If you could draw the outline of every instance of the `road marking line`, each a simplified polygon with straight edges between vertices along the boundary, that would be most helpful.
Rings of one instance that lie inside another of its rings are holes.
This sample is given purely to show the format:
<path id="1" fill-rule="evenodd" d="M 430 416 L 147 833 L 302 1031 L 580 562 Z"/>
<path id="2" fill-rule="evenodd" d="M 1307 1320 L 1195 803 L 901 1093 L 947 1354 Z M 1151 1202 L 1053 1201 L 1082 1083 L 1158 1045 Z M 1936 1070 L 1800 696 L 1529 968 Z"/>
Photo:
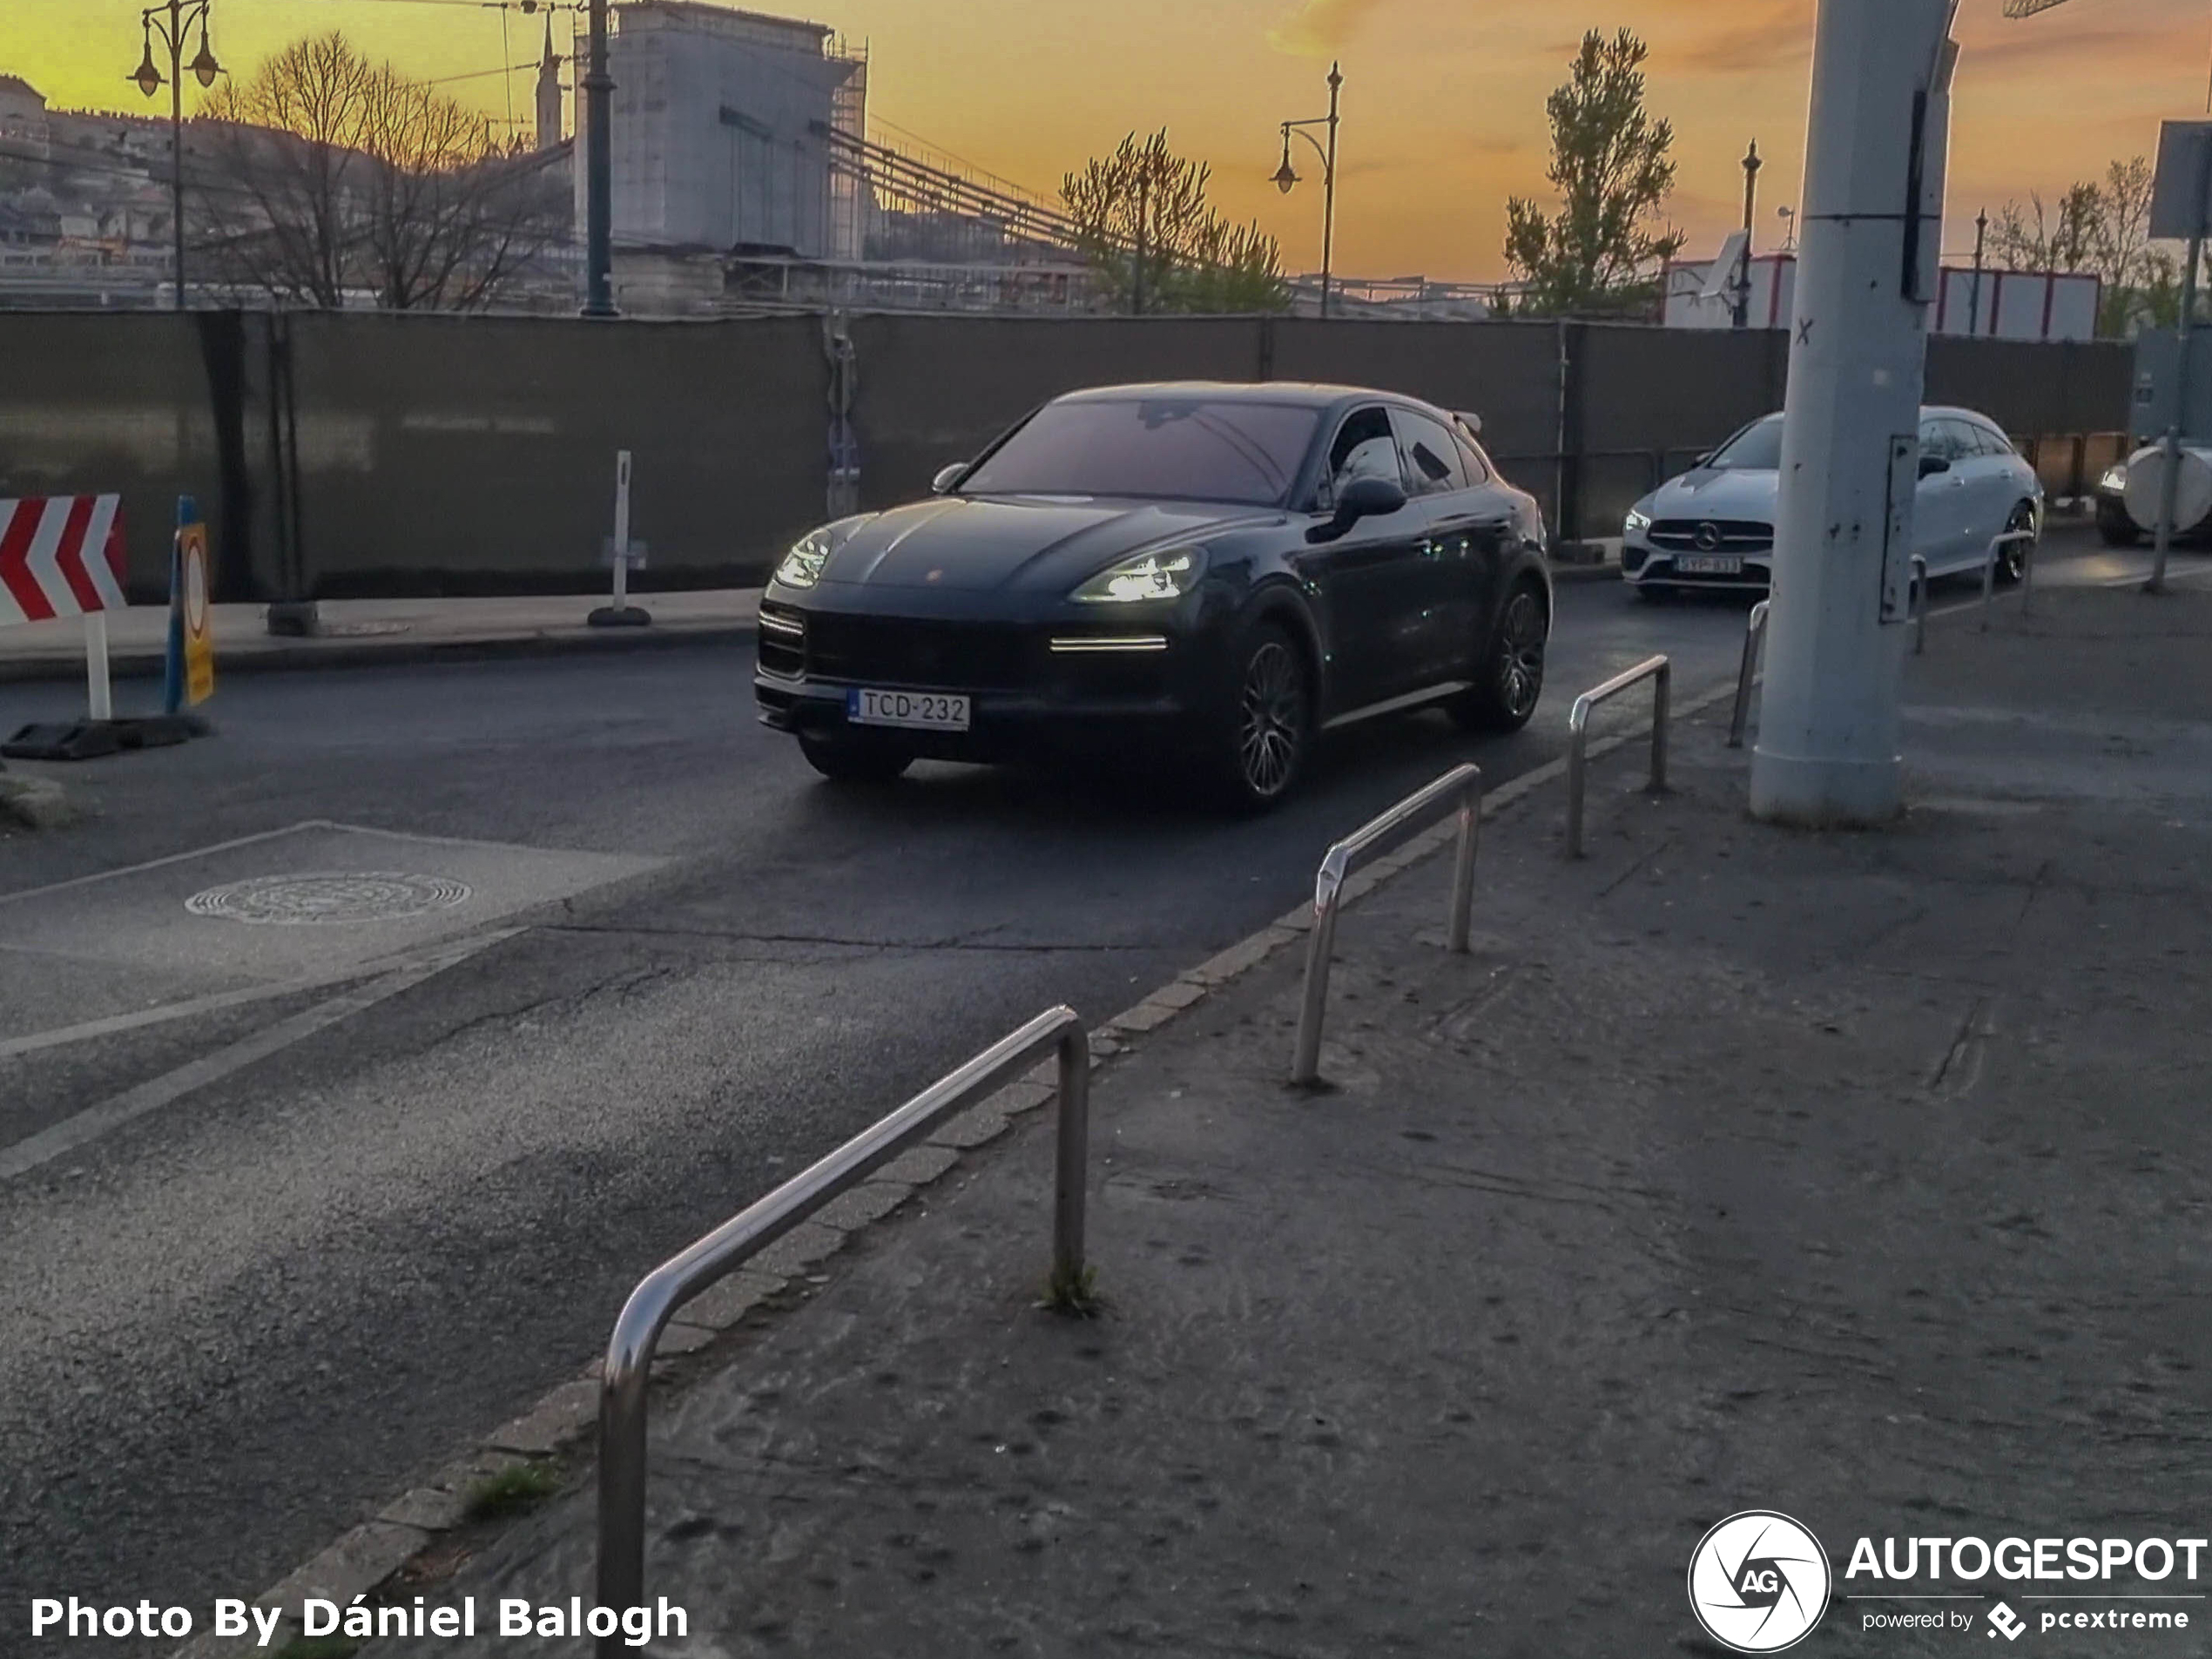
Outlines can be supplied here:
<path id="1" fill-rule="evenodd" d="M 342 827 L 327 820 L 303 820 L 291 826 L 246 836 L 108 871 L 103 871 L 17 892 L 0 894 L 0 905 L 71 889 L 113 878 L 143 873 L 168 867 L 205 856 L 257 844 L 312 829 L 335 829 Z"/>
<path id="2" fill-rule="evenodd" d="M 0 1060 L 135 1030 L 205 1013 L 212 1013 L 368 979 L 410 968 L 424 958 L 422 951 L 371 959 L 283 981 L 243 987 L 0 1041 Z M 0 943 L 0 952 L 17 948 Z M 25 950 L 26 955 L 51 954 Z M 511 936 L 516 930 L 509 930 L 499 936 Z"/>
<path id="3" fill-rule="evenodd" d="M 21 1176 L 94 1140 L 111 1130 L 159 1109 L 421 983 L 523 930 L 509 928 L 427 952 L 411 965 L 387 973 L 372 982 L 295 1015 L 263 1031 L 129 1089 L 0 1150 L 0 1183 Z"/>

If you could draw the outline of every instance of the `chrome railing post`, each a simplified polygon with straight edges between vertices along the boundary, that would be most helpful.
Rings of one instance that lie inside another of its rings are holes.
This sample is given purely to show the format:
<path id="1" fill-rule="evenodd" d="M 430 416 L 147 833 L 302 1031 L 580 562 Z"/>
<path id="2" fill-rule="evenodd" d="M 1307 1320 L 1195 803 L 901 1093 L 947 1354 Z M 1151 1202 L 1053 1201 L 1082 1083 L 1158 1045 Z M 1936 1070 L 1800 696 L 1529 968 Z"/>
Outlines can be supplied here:
<path id="1" fill-rule="evenodd" d="M 1062 1032 L 1058 1046 L 1055 1237 L 1052 1285 L 1056 1294 L 1076 1294 L 1084 1288 L 1087 1200 L 1087 1156 L 1090 1064 L 1088 1035 L 1078 1024 Z"/>
<path id="2" fill-rule="evenodd" d="M 1770 601 L 1760 600 L 1751 610 L 1748 621 L 1727 745 L 1730 749 L 1742 748 L 1747 732 L 1752 690 L 1760 675 L 1765 631 L 1770 610 Z"/>
<path id="3" fill-rule="evenodd" d="M 1088 1032 L 1072 1008 L 1049 1010 L 951 1073 L 880 1121 L 657 1268 L 635 1286 L 616 1322 L 603 1366 L 599 1418 L 597 1603 L 617 1611 L 644 1605 L 649 1386 L 653 1353 L 663 1330 L 675 1312 L 953 1116 L 1019 1076 L 1047 1049 L 1057 1049 L 1060 1087 L 1053 1273 L 1055 1294 L 1080 1293 L 1085 1287 L 1084 1238 L 1089 1053 Z M 620 1659 L 630 1651 L 620 1631 L 597 1641 L 600 1659 Z"/>
<path id="4" fill-rule="evenodd" d="M 1447 935 L 1448 950 L 1454 954 L 1468 954 L 1471 951 L 1471 916 L 1480 832 L 1480 797 L 1471 790 L 1462 794 L 1458 810 L 1452 910 Z"/>
<path id="5" fill-rule="evenodd" d="M 1305 987 L 1294 1056 L 1292 1082 L 1303 1086 L 1318 1081 L 1320 1043 L 1332 959 L 1335 927 L 1342 886 L 1349 859 L 1346 844 L 1341 842 L 1329 851 L 1318 873 L 1312 917 L 1309 931 Z"/>
<path id="6" fill-rule="evenodd" d="M 1293 1084 L 1310 1087 L 1319 1081 L 1319 1058 L 1336 925 L 1344 884 L 1355 861 L 1393 836 L 1408 830 L 1456 800 L 1458 832 L 1447 940 L 1453 954 L 1469 953 L 1471 914 L 1482 802 L 1480 768 L 1467 764 L 1445 775 L 1330 847 L 1317 873 L 1313 913 L 1309 932 L 1304 989 L 1291 1073 Z"/>
<path id="7" fill-rule="evenodd" d="M 1984 567 L 1982 610 L 1979 631 L 1986 632 L 1990 627 L 1997 563 L 2002 550 L 2020 544 L 2027 549 L 2023 556 L 2023 615 L 2026 611 L 2028 595 L 2027 584 L 2031 583 L 2035 532 L 2022 530 L 2009 530 L 1992 539 Z"/>
<path id="8" fill-rule="evenodd" d="M 1667 787 L 1668 732 L 1670 699 L 1671 664 L 1664 655 L 1651 658 L 1579 697 L 1570 710 L 1567 832 L 1569 856 L 1584 857 L 1583 835 L 1586 784 L 1588 725 L 1591 714 L 1599 705 L 1649 678 L 1656 682 L 1650 779 L 1647 786 L 1652 792 L 1664 792 Z"/>
<path id="9" fill-rule="evenodd" d="M 1912 600 L 1911 607 L 1914 628 L 1914 655 L 1925 654 L 1927 614 L 1929 604 L 1927 561 L 1924 556 L 1913 553 L 1910 559 L 1911 583 Z"/>

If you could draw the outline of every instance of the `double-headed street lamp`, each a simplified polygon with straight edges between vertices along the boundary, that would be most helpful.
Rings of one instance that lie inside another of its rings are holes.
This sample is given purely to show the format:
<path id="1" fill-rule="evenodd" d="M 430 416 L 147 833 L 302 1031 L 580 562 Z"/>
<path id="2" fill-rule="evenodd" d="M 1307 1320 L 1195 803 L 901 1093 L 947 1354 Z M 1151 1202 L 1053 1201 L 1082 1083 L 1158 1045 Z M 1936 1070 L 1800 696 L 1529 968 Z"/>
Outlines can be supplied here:
<path id="1" fill-rule="evenodd" d="M 1282 122 L 1283 148 L 1281 165 L 1272 180 L 1286 196 L 1300 180 L 1292 165 L 1291 137 L 1295 131 L 1314 147 L 1324 165 L 1325 207 L 1320 314 L 1325 320 L 1330 315 L 1332 261 L 1333 213 L 1339 118 L 1339 94 L 1343 80 L 1339 64 L 1333 64 L 1329 76 L 1330 107 L 1326 117 Z M 1325 125 L 1329 134 L 1325 148 L 1305 129 Z"/>
<path id="2" fill-rule="evenodd" d="M 212 0 L 167 0 L 165 4 L 149 8 L 141 14 L 145 44 L 141 64 L 131 78 L 148 99 L 156 95 L 165 81 L 155 60 L 152 45 L 158 36 L 168 51 L 171 69 L 166 80 L 172 91 L 172 169 L 175 309 L 186 309 L 185 281 L 185 198 L 182 138 L 182 76 L 186 66 L 204 88 L 211 86 L 223 70 L 212 51 L 208 36 L 208 14 Z M 185 39 L 195 21 L 199 30 L 199 51 L 187 67 L 182 59 Z"/>

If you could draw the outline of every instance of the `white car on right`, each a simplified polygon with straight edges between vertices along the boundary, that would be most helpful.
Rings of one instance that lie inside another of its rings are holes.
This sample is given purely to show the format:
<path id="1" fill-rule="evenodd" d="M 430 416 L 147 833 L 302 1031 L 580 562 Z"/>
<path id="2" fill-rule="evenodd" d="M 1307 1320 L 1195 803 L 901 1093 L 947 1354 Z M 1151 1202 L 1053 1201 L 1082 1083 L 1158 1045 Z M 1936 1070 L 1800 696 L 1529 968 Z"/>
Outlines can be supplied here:
<path id="1" fill-rule="evenodd" d="M 1646 597 L 1695 590 L 1767 590 L 1771 585 L 1784 417 L 1777 413 L 1747 425 L 1693 468 L 1636 502 L 1623 523 L 1623 578 Z M 1994 540 L 2010 530 L 2040 534 L 2044 496 L 2037 475 L 1994 421 L 1972 410 L 1932 406 L 1921 411 L 1919 478 L 1914 508 L 1914 551 L 1925 558 L 1930 577 L 1983 570 Z M 2030 552 L 2028 547 L 2013 543 L 1999 555 L 1998 575 L 2001 580 L 2018 580 Z"/>

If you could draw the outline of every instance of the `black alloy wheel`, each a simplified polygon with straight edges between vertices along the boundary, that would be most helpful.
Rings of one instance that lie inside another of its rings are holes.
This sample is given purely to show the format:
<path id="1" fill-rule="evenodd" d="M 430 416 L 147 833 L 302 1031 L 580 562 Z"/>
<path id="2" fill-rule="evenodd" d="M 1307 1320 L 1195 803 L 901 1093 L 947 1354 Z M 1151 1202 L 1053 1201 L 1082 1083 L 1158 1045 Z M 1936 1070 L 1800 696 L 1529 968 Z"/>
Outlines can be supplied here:
<path id="1" fill-rule="evenodd" d="M 1477 685 L 1452 701 L 1449 711 L 1462 728 L 1509 732 L 1525 727 L 1537 709 L 1543 691 L 1549 620 L 1543 596 L 1536 584 L 1523 582 L 1508 597 Z"/>
<path id="2" fill-rule="evenodd" d="M 2015 584 L 2023 579 L 2033 543 L 2008 543 L 2000 550 L 1998 563 L 1998 574 L 2000 581 Z M 2006 523 L 2006 533 L 2036 533 L 2036 513 L 2033 503 L 2022 502 L 2014 508 Z"/>
<path id="3" fill-rule="evenodd" d="M 1232 747 L 1225 781 L 1231 804 L 1247 810 L 1264 810 L 1286 796 L 1303 771 L 1311 743 L 1313 701 L 1305 660 L 1291 638 L 1272 624 L 1260 625 L 1249 637 L 1238 659 L 1231 725 Z"/>
<path id="4" fill-rule="evenodd" d="M 840 783 L 864 784 L 890 783 L 905 772 L 914 758 L 910 752 L 891 743 L 856 738 L 834 741 L 801 736 L 799 740 L 803 757 L 824 778 Z"/>

